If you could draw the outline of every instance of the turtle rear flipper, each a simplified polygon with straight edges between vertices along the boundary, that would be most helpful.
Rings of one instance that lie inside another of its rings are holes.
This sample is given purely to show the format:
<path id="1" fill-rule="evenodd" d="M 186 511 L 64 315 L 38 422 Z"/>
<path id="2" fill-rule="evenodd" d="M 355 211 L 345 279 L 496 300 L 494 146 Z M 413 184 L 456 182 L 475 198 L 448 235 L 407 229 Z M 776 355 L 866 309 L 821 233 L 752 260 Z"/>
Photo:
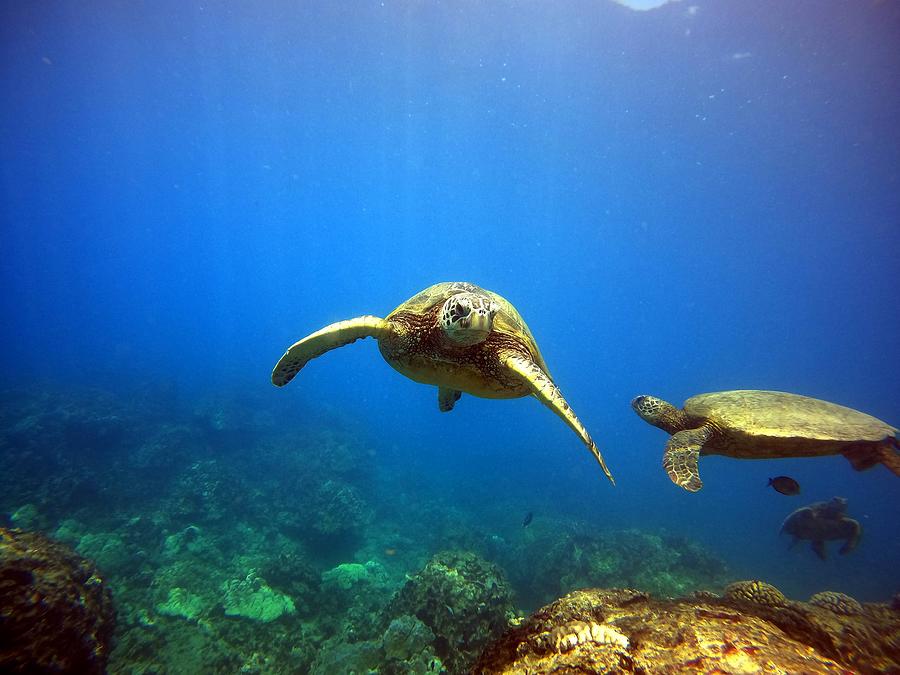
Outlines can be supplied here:
<path id="1" fill-rule="evenodd" d="M 825 547 L 825 544 L 823 540 L 815 540 L 811 542 L 811 548 L 821 560 L 825 561 L 827 559 L 827 555 Z"/>
<path id="2" fill-rule="evenodd" d="M 847 519 L 848 527 L 851 531 L 849 536 L 839 551 L 840 555 L 845 555 L 855 549 L 862 535 L 862 528 L 858 522 L 851 519 Z"/>
<path id="3" fill-rule="evenodd" d="M 869 469 L 880 463 L 884 465 L 896 475 L 900 477 L 900 446 L 893 436 L 880 445 L 865 444 L 851 446 L 842 452 L 855 470 L 860 471 Z"/>
<path id="4" fill-rule="evenodd" d="M 331 350 L 351 343 L 358 339 L 368 337 L 384 338 L 394 333 L 392 324 L 378 317 L 372 316 L 364 316 L 334 323 L 315 332 L 292 345 L 277 363 L 272 373 L 272 382 L 277 386 L 284 386 L 294 378 L 307 362 Z"/>
<path id="5" fill-rule="evenodd" d="M 454 407 L 456 402 L 460 399 L 461 395 L 460 391 L 442 387 L 438 387 L 438 398 L 439 408 L 441 412 L 450 412 Z"/>
<path id="6" fill-rule="evenodd" d="M 900 441 L 896 435 L 887 439 L 886 443 L 880 446 L 880 462 L 896 475 L 900 477 Z"/>
<path id="7" fill-rule="evenodd" d="M 583 425 L 572 410 L 556 385 L 543 369 L 532 360 L 515 353 L 507 353 L 500 356 L 501 363 L 520 379 L 531 391 L 533 395 L 562 419 L 581 439 L 599 463 L 604 473 L 611 483 L 615 486 L 615 481 L 605 463 L 603 456 Z"/>
<path id="8" fill-rule="evenodd" d="M 697 429 L 692 429 L 681 431 L 673 435 L 667 443 L 663 458 L 663 466 L 672 481 L 676 484 L 691 492 L 699 491 L 704 486 L 699 476 L 698 460 L 701 448 L 711 435 L 713 430 L 709 427 L 705 426 Z"/>

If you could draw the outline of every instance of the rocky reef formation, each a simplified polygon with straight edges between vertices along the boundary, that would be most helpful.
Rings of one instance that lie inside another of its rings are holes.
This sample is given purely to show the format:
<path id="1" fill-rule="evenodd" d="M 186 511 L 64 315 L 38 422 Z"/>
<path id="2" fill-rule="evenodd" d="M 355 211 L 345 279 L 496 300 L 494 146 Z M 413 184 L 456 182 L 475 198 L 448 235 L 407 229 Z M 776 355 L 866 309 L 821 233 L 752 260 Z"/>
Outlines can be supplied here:
<path id="1" fill-rule="evenodd" d="M 504 575 L 498 567 L 470 552 L 449 551 L 436 554 L 430 559 L 423 569 L 406 582 L 388 607 L 386 616 L 395 617 L 407 615 L 414 616 L 434 634 L 434 651 L 450 672 L 465 672 L 487 642 L 505 629 L 516 615 L 512 601 L 512 593 Z"/>
<path id="2" fill-rule="evenodd" d="M 0 528 L 0 671 L 7 673 L 64 672 L 92 674 L 105 672 L 115 625 L 115 615 L 110 591 L 94 565 L 64 545 L 37 533 Z"/>
<path id="3" fill-rule="evenodd" d="M 454 490 L 458 483 L 422 479 L 428 472 L 408 468 L 405 450 L 383 446 L 343 418 L 297 415 L 296 400 L 273 414 L 274 403 L 238 391 L 216 395 L 187 406 L 162 392 L 130 390 L 124 395 L 36 388 L 0 392 L 0 450 L 5 462 L 0 477 L 0 524 L 46 532 L 92 562 L 114 595 L 117 613 L 115 644 L 107 666 L 110 673 L 310 673 L 317 675 L 378 672 L 387 675 L 468 673 L 484 646 L 521 620 L 512 598 L 529 611 L 580 587 L 634 587 L 659 597 L 682 597 L 701 588 L 721 592 L 733 578 L 719 559 L 688 539 L 658 531 L 612 530 L 559 513 L 539 511 L 527 528 L 502 498 L 479 500 L 467 507 Z M 570 655 L 586 643 L 636 646 L 632 633 L 598 617 L 574 619 L 547 629 L 536 645 Z M 872 610 L 844 595 L 825 592 L 810 599 L 810 607 L 852 622 Z M 777 591 L 758 583 L 731 586 L 727 600 L 708 592 L 702 601 L 717 607 L 779 598 Z M 843 664 L 850 659 L 817 648 L 824 657 Z"/>
<path id="4" fill-rule="evenodd" d="M 486 643 L 508 627 L 515 614 L 512 603 L 512 593 L 500 569 L 472 552 L 446 551 L 435 555 L 414 575 L 407 578 L 398 589 L 391 585 L 382 566 L 372 560 L 365 564 L 344 563 L 322 574 L 322 592 L 343 606 L 343 624 L 335 636 L 327 640 L 319 651 L 309 671 L 314 675 L 344 675 L 351 672 L 361 673 L 378 672 L 393 675 L 421 675 L 425 673 L 466 674 Z"/>
<path id="5" fill-rule="evenodd" d="M 850 672 L 871 673 L 896 672 L 900 667 L 900 613 L 887 605 L 861 604 L 838 593 L 819 593 L 808 602 L 792 602 L 771 586 L 755 580 L 732 584 L 723 598 L 708 592 L 677 600 L 655 599 L 646 593 L 629 589 L 594 589 L 575 591 L 543 608 L 487 647 L 472 670 L 478 674 L 619 672 L 650 673 L 691 672 L 788 672 L 819 673 Z"/>
<path id="6" fill-rule="evenodd" d="M 536 607 L 575 589 L 590 587 L 630 587 L 639 588 L 655 595 L 679 597 L 699 588 L 722 588 L 729 580 L 724 562 L 696 544 L 682 537 L 651 533 L 636 529 L 595 531 L 581 527 L 552 523 L 552 527 L 545 531 L 537 531 L 515 551 L 497 551 L 516 589 L 528 590 L 529 595 L 522 598 L 526 606 Z"/>

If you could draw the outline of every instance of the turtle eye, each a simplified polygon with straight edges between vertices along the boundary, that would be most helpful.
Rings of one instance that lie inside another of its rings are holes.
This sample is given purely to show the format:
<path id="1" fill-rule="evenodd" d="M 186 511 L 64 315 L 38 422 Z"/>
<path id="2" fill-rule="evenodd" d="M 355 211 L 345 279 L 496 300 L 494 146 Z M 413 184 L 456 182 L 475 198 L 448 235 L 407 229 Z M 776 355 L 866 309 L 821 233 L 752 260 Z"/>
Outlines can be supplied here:
<path id="1" fill-rule="evenodd" d="M 470 309 L 468 301 L 460 299 L 454 308 L 453 312 L 456 318 L 461 318 L 465 317 L 470 313 Z"/>

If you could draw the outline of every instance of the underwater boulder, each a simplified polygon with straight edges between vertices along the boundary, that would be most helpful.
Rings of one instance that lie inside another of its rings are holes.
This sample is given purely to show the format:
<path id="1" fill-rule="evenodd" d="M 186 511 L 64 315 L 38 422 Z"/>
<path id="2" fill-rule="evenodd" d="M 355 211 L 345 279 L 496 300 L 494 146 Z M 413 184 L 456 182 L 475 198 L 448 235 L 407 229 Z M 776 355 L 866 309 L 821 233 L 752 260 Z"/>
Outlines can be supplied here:
<path id="1" fill-rule="evenodd" d="M 93 563 L 79 556 L 69 547 L 37 533 L 0 528 L 0 673 L 66 672 L 90 674 L 105 672 L 115 625 L 115 613 L 110 590 Z"/>
<path id="2" fill-rule="evenodd" d="M 894 672 L 900 669 L 900 614 L 887 605 L 868 603 L 859 605 L 859 612 L 851 615 L 820 603 L 758 601 L 759 594 L 720 598 L 708 593 L 675 600 L 653 598 L 647 593 L 630 589 L 590 589 L 575 591 L 538 610 L 519 625 L 511 628 L 483 651 L 472 672 L 484 675 L 495 675 L 527 672 L 536 675 L 564 672 L 670 673 L 675 672 L 792 672 L 815 673 L 852 672 L 869 673 Z M 838 598 L 846 606 L 846 595 L 827 593 L 813 597 Z"/>

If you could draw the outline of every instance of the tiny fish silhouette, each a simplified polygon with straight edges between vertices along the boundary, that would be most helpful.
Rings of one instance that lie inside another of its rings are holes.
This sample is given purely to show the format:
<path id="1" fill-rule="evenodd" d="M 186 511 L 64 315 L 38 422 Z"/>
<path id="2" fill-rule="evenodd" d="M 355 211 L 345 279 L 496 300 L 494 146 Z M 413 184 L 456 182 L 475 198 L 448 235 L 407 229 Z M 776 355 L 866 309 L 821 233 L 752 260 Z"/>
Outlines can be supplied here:
<path id="1" fill-rule="evenodd" d="M 526 527 L 532 522 L 533 518 L 533 512 L 528 512 L 524 519 L 523 523 L 523 527 Z"/>
<path id="2" fill-rule="evenodd" d="M 779 493 L 790 496 L 796 495 L 800 493 L 800 487 L 798 482 L 792 478 L 785 476 L 780 476 L 769 479 L 768 485 L 773 487 Z"/>

